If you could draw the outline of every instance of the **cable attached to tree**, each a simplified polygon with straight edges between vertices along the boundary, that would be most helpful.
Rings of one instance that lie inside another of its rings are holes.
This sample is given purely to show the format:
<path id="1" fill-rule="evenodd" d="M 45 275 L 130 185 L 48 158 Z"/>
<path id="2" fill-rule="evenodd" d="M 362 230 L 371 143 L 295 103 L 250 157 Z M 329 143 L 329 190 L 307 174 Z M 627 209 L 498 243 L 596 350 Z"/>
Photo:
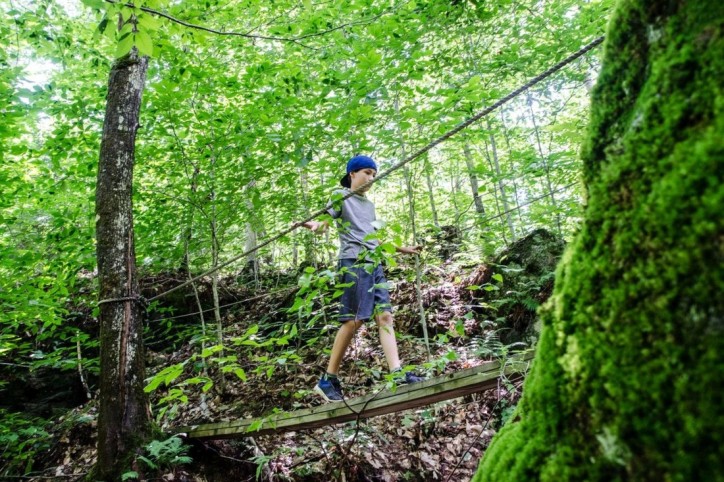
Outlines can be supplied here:
<path id="1" fill-rule="evenodd" d="M 142 307 L 146 308 L 149 304 L 147 299 L 140 295 L 129 296 L 116 298 L 104 299 L 97 302 L 98 307 L 103 304 L 124 302 L 133 301 L 139 303 Z"/>

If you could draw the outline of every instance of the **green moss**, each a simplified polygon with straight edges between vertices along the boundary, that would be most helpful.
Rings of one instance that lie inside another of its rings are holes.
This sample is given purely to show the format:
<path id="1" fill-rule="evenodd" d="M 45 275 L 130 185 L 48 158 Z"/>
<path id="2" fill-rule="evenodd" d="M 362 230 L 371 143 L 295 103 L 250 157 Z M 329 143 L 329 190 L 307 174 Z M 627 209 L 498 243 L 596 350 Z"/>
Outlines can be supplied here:
<path id="1" fill-rule="evenodd" d="M 724 480 L 724 397 L 719 387 L 724 385 L 724 280 L 722 240 L 724 236 L 724 142 L 724 3 L 701 0 L 685 2 L 652 2 L 622 1 L 610 24 L 601 74 L 593 96 L 589 138 L 583 152 L 584 172 L 589 195 L 585 222 L 558 269 L 554 295 L 542 312 L 544 327 L 533 372 L 525 384 L 519 415 L 495 437 L 476 474 L 475 481 L 578 480 Z"/>

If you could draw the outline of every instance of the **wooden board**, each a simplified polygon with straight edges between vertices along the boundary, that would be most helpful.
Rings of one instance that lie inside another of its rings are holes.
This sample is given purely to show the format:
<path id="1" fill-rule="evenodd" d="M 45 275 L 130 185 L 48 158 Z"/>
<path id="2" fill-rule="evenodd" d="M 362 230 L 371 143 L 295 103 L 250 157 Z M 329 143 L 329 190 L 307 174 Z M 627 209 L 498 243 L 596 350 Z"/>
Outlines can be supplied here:
<path id="1" fill-rule="evenodd" d="M 399 386 L 395 391 L 387 390 L 344 401 L 324 404 L 316 407 L 271 415 L 267 417 L 188 426 L 174 429 L 173 433 L 184 434 L 190 438 L 201 439 L 214 439 L 235 438 L 316 428 L 419 407 L 496 387 L 499 379 L 502 375 L 517 378 L 527 371 L 532 354 L 522 357 L 511 357 L 502 364 L 497 361 L 488 362 L 480 366 L 434 378 L 419 383 Z"/>

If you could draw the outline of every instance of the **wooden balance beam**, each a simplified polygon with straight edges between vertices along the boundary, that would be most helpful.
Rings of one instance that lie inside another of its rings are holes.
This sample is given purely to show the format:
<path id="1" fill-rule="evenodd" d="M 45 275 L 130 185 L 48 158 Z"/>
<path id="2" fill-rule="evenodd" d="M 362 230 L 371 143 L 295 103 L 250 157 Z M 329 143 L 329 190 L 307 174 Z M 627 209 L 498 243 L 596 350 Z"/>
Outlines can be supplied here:
<path id="1" fill-rule="evenodd" d="M 527 370 L 533 354 L 522 356 L 512 357 L 502 362 L 498 361 L 487 362 L 479 366 L 434 378 L 418 383 L 399 386 L 394 392 L 388 389 L 349 400 L 324 404 L 319 406 L 291 412 L 279 413 L 264 417 L 181 427 L 171 430 L 177 434 L 183 434 L 190 438 L 199 439 L 225 439 L 311 429 L 415 408 L 497 387 L 499 377 L 506 376 L 519 379 Z"/>

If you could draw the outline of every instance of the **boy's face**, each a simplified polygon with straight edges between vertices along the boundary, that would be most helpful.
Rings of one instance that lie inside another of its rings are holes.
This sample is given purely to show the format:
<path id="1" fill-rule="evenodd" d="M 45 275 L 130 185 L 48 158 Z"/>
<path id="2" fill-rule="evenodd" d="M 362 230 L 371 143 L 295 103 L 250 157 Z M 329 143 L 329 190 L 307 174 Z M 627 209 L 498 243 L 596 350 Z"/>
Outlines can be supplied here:
<path id="1" fill-rule="evenodd" d="M 366 168 L 350 173 L 350 179 L 351 189 L 354 190 L 375 178 L 376 174 L 376 170 L 371 168 Z M 368 186 L 363 192 L 368 191 L 371 186 Z"/>

